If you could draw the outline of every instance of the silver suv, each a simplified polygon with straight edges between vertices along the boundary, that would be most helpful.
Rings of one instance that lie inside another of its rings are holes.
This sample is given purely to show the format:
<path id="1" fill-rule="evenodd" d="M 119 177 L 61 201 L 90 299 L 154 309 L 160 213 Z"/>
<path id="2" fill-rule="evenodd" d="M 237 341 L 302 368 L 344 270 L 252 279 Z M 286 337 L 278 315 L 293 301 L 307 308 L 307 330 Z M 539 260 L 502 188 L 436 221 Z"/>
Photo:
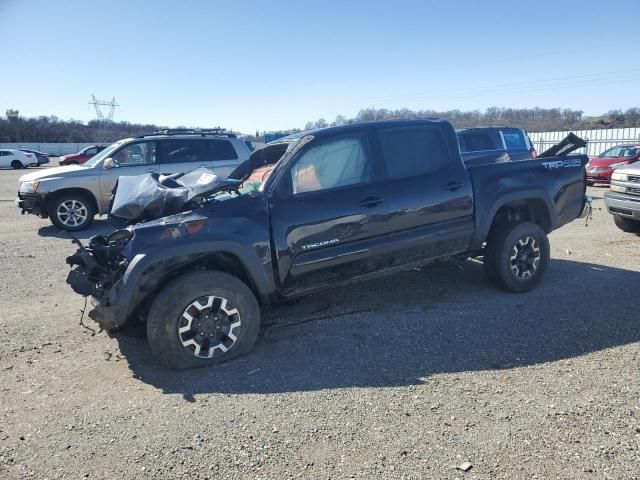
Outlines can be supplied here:
<path id="1" fill-rule="evenodd" d="M 237 166 L 248 158 L 251 152 L 245 143 L 232 134 L 225 134 L 220 130 L 179 130 L 158 131 L 153 134 L 120 140 L 112 144 L 82 165 L 52 168 L 25 175 L 19 179 L 18 206 L 22 211 L 49 218 L 53 224 L 65 230 L 76 231 L 84 229 L 90 225 L 95 215 L 108 213 L 110 197 L 119 176 L 133 176 L 153 172 L 165 174 L 187 172 L 199 167 L 207 167 L 224 178 Z"/>

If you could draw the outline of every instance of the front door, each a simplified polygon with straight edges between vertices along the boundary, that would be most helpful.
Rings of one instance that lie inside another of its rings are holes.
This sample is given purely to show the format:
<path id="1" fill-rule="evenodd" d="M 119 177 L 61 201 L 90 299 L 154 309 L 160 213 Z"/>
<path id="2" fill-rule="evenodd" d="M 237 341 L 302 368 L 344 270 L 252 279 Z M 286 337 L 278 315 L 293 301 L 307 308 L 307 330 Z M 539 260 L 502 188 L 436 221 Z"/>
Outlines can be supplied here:
<path id="1" fill-rule="evenodd" d="M 285 292 L 326 283 L 379 267 L 379 259 L 373 253 L 384 240 L 383 236 L 386 231 L 387 207 L 379 193 L 377 183 L 378 173 L 371 156 L 367 134 L 358 133 L 313 140 L 300 151 L 283 173 L 272 197 L 270 207 L 274 244 L 277 256 L 278 279 Z"/>
<path id="2" fill-rule="evenodd" d="M 101 170 L 100 181 L 100 187 L 102 198 L 101 212 L 106 212 L 113 189 L 119 176 L 135 176 L 147 173 L 153 173 L 157 172 L 156 156 L 156 141 L 138 141 L 140 142 L 129 143 L 122 147 L 111 155 L 114 164 L 113 168 Z"/>

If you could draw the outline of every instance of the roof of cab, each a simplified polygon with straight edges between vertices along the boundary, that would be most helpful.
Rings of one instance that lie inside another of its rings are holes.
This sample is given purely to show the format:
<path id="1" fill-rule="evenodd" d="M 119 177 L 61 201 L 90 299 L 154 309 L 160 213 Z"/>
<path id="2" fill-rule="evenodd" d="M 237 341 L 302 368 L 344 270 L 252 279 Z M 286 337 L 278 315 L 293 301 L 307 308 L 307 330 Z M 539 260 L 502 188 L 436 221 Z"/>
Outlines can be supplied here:
<path id="1" fill-rule="evenodd" d="M 308 135 L 312 135 L 317 137 L 321 137 L 356 131 L 364 130 L 374 128 L 380 128 L 404 126 L 419 125 L 429 125 L 440 126 L 445 125 L 450 126 L 451 124 L 446 120 L 434 118 L 426 118 L 424 119 L 410 119 L 386 120 L 362 122 L 353 123 L 336 126 L 308 130 L 288 135 L 275 140 L 269 143 L 271 144 L 294 141 Z"/>

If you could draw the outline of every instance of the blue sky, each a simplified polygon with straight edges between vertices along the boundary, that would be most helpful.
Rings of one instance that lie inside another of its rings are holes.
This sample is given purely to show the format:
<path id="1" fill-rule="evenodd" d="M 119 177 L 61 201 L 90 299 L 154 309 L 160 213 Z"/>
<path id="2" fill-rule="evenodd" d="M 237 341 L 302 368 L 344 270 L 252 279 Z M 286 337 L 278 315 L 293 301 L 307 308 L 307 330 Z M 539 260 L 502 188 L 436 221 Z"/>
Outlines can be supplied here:
<path id="1" fill-rule="evenodd" d="M 600 114 L 614 108 L 640 107 L 640 1 L 513 1 L 327 1 L 323 2 L 263 1 L 64 1 L 0 0 L 0 112 L 13 107 L 26 116 L 50 115 L 86 121 L 96 117 L 88 103 L 93 93 L 102 100 L 115 96 L 121 107 L 116 110 L 115 119 L 172 126 L 223 126 L 247 132 L 298 127 L 322 117 L 330 121 L 337 115 L 354 116 L 361 107 L 460 110 L 484 109 L 488 107 L 555 107 L 581 109 L 587 114 Z"/>

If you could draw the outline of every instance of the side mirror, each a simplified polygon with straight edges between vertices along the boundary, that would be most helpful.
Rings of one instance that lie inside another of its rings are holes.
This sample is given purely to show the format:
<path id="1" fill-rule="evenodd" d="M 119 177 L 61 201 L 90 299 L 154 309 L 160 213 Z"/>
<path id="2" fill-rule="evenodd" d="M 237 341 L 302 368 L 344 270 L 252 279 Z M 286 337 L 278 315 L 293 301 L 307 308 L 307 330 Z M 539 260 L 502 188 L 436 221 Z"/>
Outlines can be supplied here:
<path id="1" fill-rule="evenodd" d="M 108 170 L 114 168 L 116 165 L 113 159 L 112 158 L 108 158 L 104 160 L 103 164 L 103 168 Z"/>

